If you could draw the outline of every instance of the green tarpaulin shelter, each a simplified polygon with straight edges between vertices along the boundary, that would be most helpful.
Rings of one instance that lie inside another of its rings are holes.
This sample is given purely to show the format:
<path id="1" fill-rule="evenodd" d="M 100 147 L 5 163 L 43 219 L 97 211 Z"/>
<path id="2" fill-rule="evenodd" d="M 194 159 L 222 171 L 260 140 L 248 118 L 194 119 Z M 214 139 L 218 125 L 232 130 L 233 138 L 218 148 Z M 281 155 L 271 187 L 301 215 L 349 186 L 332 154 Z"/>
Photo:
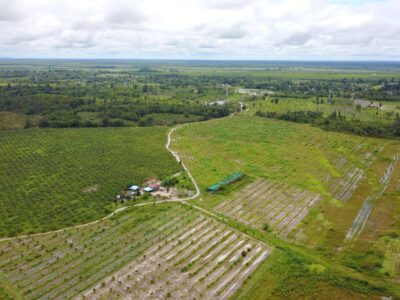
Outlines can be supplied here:
<path id="1" fill-rule="evenodd" d="M 216 192 L 221 189 L 221 188 L 239 180 L 245 176 L 245 174 L 239 172 L 235 172 L 222 180 L 219 182 L 210 186 L 206 189 L 208 193 L 209 192 Z"/>

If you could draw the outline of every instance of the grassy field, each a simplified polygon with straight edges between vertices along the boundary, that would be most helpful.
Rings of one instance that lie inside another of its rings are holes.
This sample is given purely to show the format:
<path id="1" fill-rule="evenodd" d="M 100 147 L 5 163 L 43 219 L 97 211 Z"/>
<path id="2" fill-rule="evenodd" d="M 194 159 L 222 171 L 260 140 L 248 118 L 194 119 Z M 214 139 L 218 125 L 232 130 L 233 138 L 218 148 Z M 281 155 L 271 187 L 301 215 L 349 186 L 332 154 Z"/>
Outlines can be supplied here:
<path id="1" fill-rule="evenodd" d="M 34 129 L 19 131 L 0 131 L 0 177 L 2 182 L 0 192 L 0 236 L 12 236 L 20 234 L 48 231 L 98 219 L 109 213 L 113 208 L 113 198 L 129 184 L 142 182 L 144 178 L 155 175 L 161 178 L 165 178 L 179 171 L 180 167 L 164 147 L 166 140 L 167 127 L 147 128 L 60 129 Z"/>
<path id="2" fill-rule="evenodd" d="M 346 159 L 346 167 L 361 167 L 370 157 L 366 158 L 365 153 L 371 153 L 376 154 L 382 146 L 391 142 L 386 140 L 373 139 L 328 132 L 306 125 L 300 125 L 282 121 L 270 120 L 243 115 L 218 120 L 187 125 L 177 130 L 173 137 L 173 147 L 180 153 L 200 185 L 203 189 L 216 182 L 239 169 L 252 178 L 265 177 L 271 180 L 283 181 L 310 190 L 315 191 L 327 196 L 331 196 L 331 186 L 348 171 L 342 166 L 338 167 L 334 166 L 342 158 Z M 328 176 L 330 180 L 321 180 Z"/>
<path id="3" fill-rule="evenodd" d="M 263 101 L 250 101 L 246 103 L 249 109 L 249 113 L 253 113 L 257 111 L 267 112 L 273 112 L 284 113 L 288 111 L 315 111 L 322 112 L 325 117 L 335 111 L 349 119 L 356 119 L 362 121 L 385 123 L 392 123 L 396 118 L 396 113 L 400 113 L 400 106 L 399 106 L 392 102 L 378 101 L 373 101 L 374 105 L 382 104 L 382 108 L 376 107 L 358 107 L 352 100 L 348 99 L 335 98 L 333 104 L 328 103 L 325 98 L 324 103 L 317 104 L 314 98 L 303 99 L 295 98 L 279 98 L 278 104 L 271 101 L 275 97 L 271 96 L 269 98 Z"/>
<path id="4" fill-rule="evenodd" d="M 218 120 L 188 125 L 175 131 L 173 145 L 198 181 L 202 190 L 235 171 L 247 173 L 247 178 L 224 191 L 213 195 L 204 193 L 202 199 L 197 201 L 199 205 L 228 216 L 237 221 L 278 235 L 285 239 L 311 248 L 325 256 L 342 262 L 351 267 L 363 272 L 380 275 L 385 272 L 381 264 L 368 265 L 368 259 L 377 259 L 375 253 L 362 258 L 350 259 L 373 250 L 380 236 L 384 235 L 395 241 L 385 242 L 395 246 L 399 230 L 396 226 L 396 215 L 399 184 L 397 178 L 399 166 L 394 156 L 398 153 L 399 145 L 397 141 L 367 138 L 325 131 L 305 125 L 281 121 L 261 119 L 246 114 Z M 385 261 L 386 269 L 395 256 L 393 247 L 379 258 L 379 262 Z M 379 226 L 372 234 L 362 229 Z"/>
<path id="5" fill-rule="evenodd" d="M 396 78 L 400 78 L 400 73 L 396 71 L 360 70 L 345 70 L 341 69 L 333 70 L 322 69 L 316 70 L 300 68 L 297 69 L 293 68 L 286 70 L 268 70 L 258 69 L 247 70 L 246 76 L 257 78 L 279 79 L 308 80 L 332 80 L 346 78 L 365 79 L 388 78 L 386 79 Z M 243 72 L 244 68 L 196 68 L 185 67 L 177 69 L 184 74 L 207 76 L 215 76 L 238 77 L 244 76 Z"/>
<path id="6" fill-rule="evenodd" d="M 266 299 L 369 299 L 382 299 L 378 292 L 352 280 L 343 278 L 321 265 L 317 263 L 300 259 L 294 255 L 280 251 L 275 250 L 269 259 L 264 262 L 251 277 L 235 294 L 232 299 L 237 300 Z"/>
<path id="7" fill-rule="evenodd" d="M 39 122 L 40 118 L 39 116 L 29 116 L 29 117 L 21 114 L 10 112 L 0 112 L 0 131 L 2 131 L 24 129 L 27 123 L 27 122 L 31 124 L 36 124 Z"/>

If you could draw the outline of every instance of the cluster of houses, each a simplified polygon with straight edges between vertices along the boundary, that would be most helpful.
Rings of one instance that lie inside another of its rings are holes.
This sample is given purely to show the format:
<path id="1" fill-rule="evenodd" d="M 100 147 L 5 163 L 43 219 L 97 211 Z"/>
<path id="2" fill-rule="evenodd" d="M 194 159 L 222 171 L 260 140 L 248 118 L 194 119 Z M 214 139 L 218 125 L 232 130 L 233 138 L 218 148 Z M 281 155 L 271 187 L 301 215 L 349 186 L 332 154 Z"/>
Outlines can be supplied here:
<path id="1" fill-rule="evenodd" d="M 143 194 L 148 193 L 155 195 L 159 191 L 165 189 L 161 187 L 161 181 L 160 181 L 155 177 L 150 177 L 152 178 L 145 179 L 144 182 L 143 186 L 138 185 L 134 184 L 128 187 L 128 189 L 123 193 L 119 195 L 117 195 L 117 199 L 135 199 L 139 196 Z"/>

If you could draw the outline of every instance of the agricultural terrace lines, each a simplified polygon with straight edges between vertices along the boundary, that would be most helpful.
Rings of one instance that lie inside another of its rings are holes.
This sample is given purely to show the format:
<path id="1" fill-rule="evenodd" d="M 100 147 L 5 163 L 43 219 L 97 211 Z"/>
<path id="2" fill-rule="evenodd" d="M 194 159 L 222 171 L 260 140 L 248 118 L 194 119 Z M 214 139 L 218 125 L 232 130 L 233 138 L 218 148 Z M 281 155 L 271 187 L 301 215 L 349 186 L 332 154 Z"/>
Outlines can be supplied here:
<path id="1" fill-rule="evenodd" d="M 157 298 L 188 299 L 228 299 L 243 282 L 271 252 L 272 248 L 266 245 L 208 218 L 199 216 L 193 222 L 182 228 L 149 249 L 141 256 L 119 271 L 111 275 L 104 280 L 80 295 L 77 299 L 114 299 L 118 298 L 133 299 Z"/>
<path id="2" fill-rule="evenodd" d="M 232 198 L 225 201 L 218 205 L 215 210 L 225 214 L 246 224 L 255 226 L 262 229 L 270 230 L 274 233 L 279 235 L 285 237 L 303 220 L 309 211 L 321 198 L 319 194 L 292 187 L 286 184 L 278 183 L 267 180 L 258 179 L 241 190 L 236 193 Z"/>
<path id="3" fill-rule="evenodd" d="M 89 286 L 97 284 L 101 279 L 121 268 L 143 253 L 147 249 L 155 245 L 182 228 L 186 228 L 199 216 L 179 205 L 167 204 L 161 205 L 139 207 L 121 213 L 114 218 L 109 219 L 87 226 L 43 236 L 20 238 L 0 243 L 0 268 L 10 281 L 29 299 L 47 298 L 54 299 L 63 299 L 75 296 Z"/>
<path id="4" fill-rule="evenodd" d="M 347 233 L 345 238 L 345 242 L 351 241 L 356 238 L 362 231 L 364 227 L 368 220 L 368 218 L 373 208 L 373 203 L 377 200 L 382 196 L 390 182 L 395 165 L 397 164 L 399 159 L 399 154 L 394 154 L 393 159 L 385 170 L 381 178 L 380 183 L 380 189 L 373 195 L 369 195 L 365 200 L 358 214 L 354 220 L 351 227 Z"/>
<path id="5" fill-rule="evenodd" d="M 357 167 L 352 163 L 342 156 L 338 159 L 335 165 L 336 169 L 341 171 L 343 175 L 340 177 L 330 185 L 330 191 L 333 196 L 337 199 L 344 201 L 348 201 L 352 196 L 354 192 L 358 187 L 362 181 L 366 176 L 365 172 L 363 168 L 369 167 L 376 158 L 377 157 L 370 152 L 365 152 L 361 151 L 362 144 L 356 144 L 354 148 L 354 152 L 361 152 L 362 154 L 359 161 L 360 167 Z M 377 153 L 382 151 L 384 148 L 384 144 L 379 148 L 374 149 Z"/>
<path id="6" fill-rule="evenodd" d="M 88 226 L 55 233 L 51 235 L 28 237 L 0 242 L 0 268 L 10 282 L 14 284 L 27 299 L 61 299 L 78 297 L 95 298 L 108 297 L 109 293 L 115 296 L 128 295 L 139 300 L 154 295 L 165 296 L 169 293 L 175 297 L 194 295 L 205 299 L 214 298 L 227 299 L 271 252 L 272 248 L 195 211 L 184 206 L 166 203 L 162 205 L 154 205 L 132 209 L 116 216 Z"/>
<path id="7" fill-rule="evenodd" d="M 361 181 L 365 178 L 365 174 L 363 170 L 359 168 L 352 166 L 346 172 L 336 183 L 331 185 L 330 191 L 335 198 L 342 201 L 346 201 L 350 199 L 353 193 L 357 188 Z"/>

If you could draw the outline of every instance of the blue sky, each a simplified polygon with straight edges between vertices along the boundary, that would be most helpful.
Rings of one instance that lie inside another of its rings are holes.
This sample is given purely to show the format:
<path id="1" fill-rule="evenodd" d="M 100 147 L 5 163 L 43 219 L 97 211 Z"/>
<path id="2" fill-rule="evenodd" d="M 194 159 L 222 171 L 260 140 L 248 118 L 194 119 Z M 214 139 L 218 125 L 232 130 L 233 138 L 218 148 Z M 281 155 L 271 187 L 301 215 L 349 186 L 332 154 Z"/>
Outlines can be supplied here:
<path id="1" fill-rule="evenodd" d="M 149 0 L 145 1 L 133 0 L 72 0 L 68 1 L 52 0 L 0 0 L 0 57 L 114 58 L 253 59 L 311 59 L 400 60 L 400 0 L 211 0 Z"/>

